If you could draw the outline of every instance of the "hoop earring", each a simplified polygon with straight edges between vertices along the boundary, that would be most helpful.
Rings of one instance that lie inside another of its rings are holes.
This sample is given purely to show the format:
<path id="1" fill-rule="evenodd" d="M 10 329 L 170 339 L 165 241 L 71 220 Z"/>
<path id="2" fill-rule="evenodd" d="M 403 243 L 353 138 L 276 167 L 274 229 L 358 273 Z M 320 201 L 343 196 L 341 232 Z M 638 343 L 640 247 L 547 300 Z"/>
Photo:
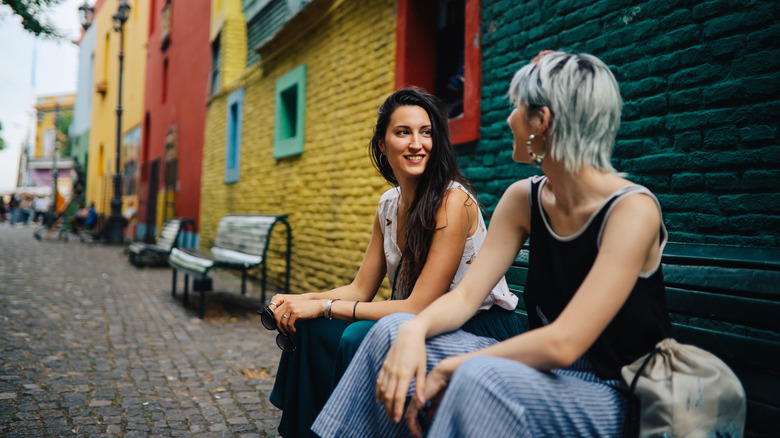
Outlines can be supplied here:
<path id="1" fill-rule="evenodd" d="M 532 142 L 536 137 L 536 135 L 531 134 L 527 141 L 527 149 L 532 160 L 532 164 L 535 169 L 540 169 L 545 155 L 546 150 L 545 149 L 538 155 L 534 153 L 531 146 Z"/>
<path id="2" fill-rule="evenodd" d="M 383 153 L 381 153 L 378 162 L 379 160 L 379 163 L 380 167 L 389 166 L 389 163 L 385 154 Z M 384 163 L 383 164 L 382 159 L 384 159 Z"/>

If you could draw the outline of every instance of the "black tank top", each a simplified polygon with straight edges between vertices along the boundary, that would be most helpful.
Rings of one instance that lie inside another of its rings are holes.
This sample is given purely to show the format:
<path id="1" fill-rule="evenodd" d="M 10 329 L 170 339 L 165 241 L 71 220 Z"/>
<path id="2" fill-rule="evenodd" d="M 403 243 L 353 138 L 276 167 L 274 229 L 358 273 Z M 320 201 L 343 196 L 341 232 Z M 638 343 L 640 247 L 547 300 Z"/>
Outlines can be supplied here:
<path id="1" fill-rule="evenodd" d="M 531 181 L 530 205 L 531 209 L 531 226 L 529 268 L 524 296 L 531 329 L 538 328 L 555 320 L 560 314 L 584 280 L 596 259 L 603 227 L 613 206 L 626 195 L 641 192 L 655 198 L 646 188 L 636 185 L 626 186 L 614 193 L 591 218 L 581 231 L 567 238 L 557 237 L 551 230 L 547 216 L 542 207 L 539 196 L 546 177 L 534 177 Z M 597 375 L 603 379 L 621 379 L 620 369 L 652 350 L 657 342 L 671 336 L 671 324 L 667 309 L 662 270 L 660 264 L 656 271 L 646 276 L 640 275 L 628 299 L 612 321 L 584 355 L 592 364 Z M 666 243 L 666 231 L 661 225 L 661 247 Z"/>

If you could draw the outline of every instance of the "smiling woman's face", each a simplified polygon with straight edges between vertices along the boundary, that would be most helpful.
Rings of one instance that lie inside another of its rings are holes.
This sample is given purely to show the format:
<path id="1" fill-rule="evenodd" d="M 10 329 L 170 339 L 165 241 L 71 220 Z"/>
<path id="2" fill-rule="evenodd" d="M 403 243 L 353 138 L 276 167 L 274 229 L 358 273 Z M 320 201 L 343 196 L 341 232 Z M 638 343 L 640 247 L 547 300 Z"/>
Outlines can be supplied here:
<path id="1" fill-rule="evenodd" d="M 403 178 L 419 178 L 423 173 L 427 165 L 433 144 L 431 123 L 428 115 L 424 109 L 418 106 L 401 106 L 396 109 L 391 116 L 386 135 L 380 147 L 382 151 L 386 156 L 395 176 L 399 180 Z"/>

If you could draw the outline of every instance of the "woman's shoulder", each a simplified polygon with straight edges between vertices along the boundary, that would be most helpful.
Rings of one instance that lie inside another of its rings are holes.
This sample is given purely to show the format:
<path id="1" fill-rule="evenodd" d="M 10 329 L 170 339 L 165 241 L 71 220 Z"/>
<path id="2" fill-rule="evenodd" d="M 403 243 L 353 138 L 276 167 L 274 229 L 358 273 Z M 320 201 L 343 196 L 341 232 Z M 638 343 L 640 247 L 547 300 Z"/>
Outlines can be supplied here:
<path id="1" fill-rule="evenodd" d="M 526 198 L 528 197 L 532 189 L 532 187 L 537 186 L 541 183 L 546 179 L 544 176 L 531 176 L 531 177 L 516 181 L 509 186 L 505 191 L 505 195 L 516 196 L 520 196 Z"/>
<path id="2" fill-rule="evenodd" d="M 386 202 L 389 201 L 397 199 L 400 195 L 400 191 L 399 187 L 393 187 L 384 192 L 380 198 L 379 203 L 381 205 Z"/>

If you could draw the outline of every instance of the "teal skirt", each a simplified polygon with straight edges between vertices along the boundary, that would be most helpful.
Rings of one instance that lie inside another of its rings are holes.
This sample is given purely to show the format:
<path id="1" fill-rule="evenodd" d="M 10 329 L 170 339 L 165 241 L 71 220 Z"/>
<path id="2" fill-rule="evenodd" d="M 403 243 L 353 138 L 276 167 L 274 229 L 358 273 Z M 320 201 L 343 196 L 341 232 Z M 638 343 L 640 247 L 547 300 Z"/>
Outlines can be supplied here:
<path id="1" fill-rule="evenodd" d="M 278 432 L 283 437 L 317 437 L 309 428 L 329 397 L 336 358 L 336 353 L 342 334 L 349 324 L 348 322 L 317 318 L 296 322 L 296 332 L 291 335 L 297 349 L 293 352 L 282 352 L 273 389 L 270 395 L 270 402 L 282 411 Z"/>
<path id="2" fill-rule="evenodd" d="M 299 437 L 317 437 L 310 430 L 311 426 L 352 359 L 365 336 L 376 321 L 359 321 L 352 324 L 342 321 L 317 318 L 317 319 L 296 322 L 296 332 L 292 336 L 297 348 L 296 352 L 282 354 L 270 400 L 272 404 L 283 411 L 278 430 L 281 436 L 286 438 Z M 465 331 L 484 337 L 491 337 L 500 341 L 510 338 L 523 332 L 523 326 L 514 311 L 508 311 L 496 305 L 487 310 L 479 312 L 461 327 Z"/>

